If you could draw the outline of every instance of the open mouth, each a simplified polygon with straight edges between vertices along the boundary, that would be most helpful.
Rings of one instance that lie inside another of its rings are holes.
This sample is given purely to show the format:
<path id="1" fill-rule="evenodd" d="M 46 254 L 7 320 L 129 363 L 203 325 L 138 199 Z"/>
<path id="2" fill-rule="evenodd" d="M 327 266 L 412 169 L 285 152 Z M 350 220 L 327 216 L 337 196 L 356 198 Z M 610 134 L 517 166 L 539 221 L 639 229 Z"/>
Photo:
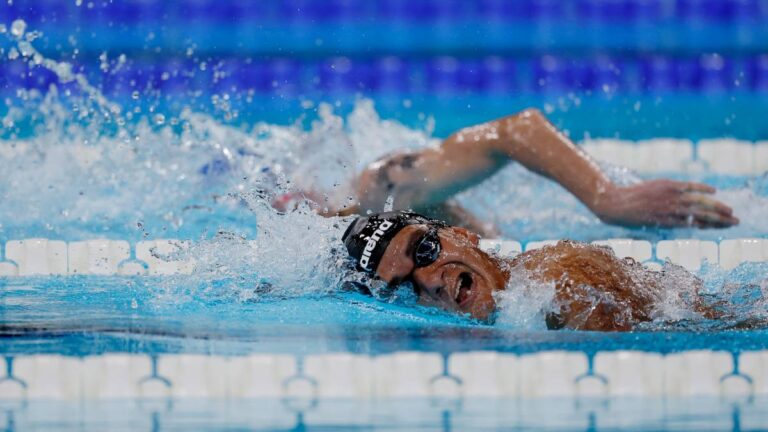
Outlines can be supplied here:
<path id="1" fill-rule="evenodd" d="M 457 304 L 462 305 L 462 303 L 468 299 L 472 289 L 473 279 L 470 273 L 466 272 L 462 272 L 459 276 L 458 284 L 458 288 L 455 300 Z"/>

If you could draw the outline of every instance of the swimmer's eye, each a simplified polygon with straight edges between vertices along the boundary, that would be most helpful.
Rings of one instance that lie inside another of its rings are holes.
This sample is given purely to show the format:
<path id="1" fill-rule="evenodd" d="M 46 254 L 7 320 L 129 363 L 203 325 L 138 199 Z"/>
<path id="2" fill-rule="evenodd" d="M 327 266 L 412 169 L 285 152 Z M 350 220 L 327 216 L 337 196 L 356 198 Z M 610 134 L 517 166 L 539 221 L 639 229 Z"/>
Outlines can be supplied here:
<path id="1" fill-rule="evenodd" d="M 417 240 L 413 249 L 413 260 L 416 267 L 419 268 L 426 267 L 432 264 L 437 260 L 442 249 L 438 234 L 438 231 L 436 227 L 432 227 Z"/>

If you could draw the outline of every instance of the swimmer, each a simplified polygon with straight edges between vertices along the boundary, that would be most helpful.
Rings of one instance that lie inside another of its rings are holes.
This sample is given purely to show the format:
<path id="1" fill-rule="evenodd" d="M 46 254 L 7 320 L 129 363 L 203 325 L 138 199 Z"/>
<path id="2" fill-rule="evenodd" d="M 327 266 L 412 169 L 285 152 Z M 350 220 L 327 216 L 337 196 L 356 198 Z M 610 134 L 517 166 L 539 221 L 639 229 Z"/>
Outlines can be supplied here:
<path id="1" fill-rule="evenodd" d="M 413 286 L 420 304 L 466 315 L 482 321 L 492 320 L 496 307 L 495 294 L 506 289 L 518 289 L 517 285 L 508 283 L 512 277 L 524 276 L 535 282 L 555 285 L 551 310 L 544 311 L 546 328 L 604 331 L 626 331 L 641 323 L 651 321 L 662 315 L 657 308 L 663 301 L 662 282 L 664 271 L 651 271 L 630 258 L 619 259 L 609 248 L 567 241 L 520 254 L 513 258 L 505 258 L 484 252 L 479 247 L 479 236 L 465 228 L 452 226 L 411 212 L 395 211 L 358 217 L 347 229 L 342 239 L 358 270 L 369 274 L 393 286 L 408 282 Z M 703 302 L 699 294 L 701 280 L 692 276 L 692 286 L 681 286 L 678 294 L 689 303 L 690 309 L 707 318 L 718 318 L 718 312 Z"/>
<path id="2" fill-rule="evenodd" d="M 450 199 L 455 195 L 482 182 L 513 161 L 558 183 L 575 196 L 605 223 L 628 226 L 721 228 L 739 224 L 731 208 L 710 196 L 716 191 L 706 184 L 657 179 L 624 186 L 615 184 L 592 158 L 559 131 L 538 110 L 530 109 L 517 114 L 460 130 L 443 141 L 440 146 L 388 155 L 371 164 L 356 177 L 351 188 L 356 194 L 356 201 L 346 206 L 332 206 L 317 193 L 310 191 L 279 197 L 272 204 L 281 211 L 288 208 L 296 197 L 306 198 L 317 211 L 325 216 L 363 214 L 381 210 L 390 196 L 394 210 L 413 210 L 428 217 L 445 221 L 454 226 L 466 228 L 486 237 L 498 236 L 497 228 L 480 220 Z"/>

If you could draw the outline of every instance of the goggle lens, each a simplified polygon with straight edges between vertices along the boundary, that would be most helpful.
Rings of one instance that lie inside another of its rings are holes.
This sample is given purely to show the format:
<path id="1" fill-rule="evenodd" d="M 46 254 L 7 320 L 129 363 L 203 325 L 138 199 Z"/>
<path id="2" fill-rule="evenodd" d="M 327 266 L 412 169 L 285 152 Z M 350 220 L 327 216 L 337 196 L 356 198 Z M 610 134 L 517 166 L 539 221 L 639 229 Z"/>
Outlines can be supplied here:
<path id="1" fill-rule="evenodd" d="M 418 240 L 414 249 L 414 255 L 413 257 L 415 265 L 417 268 L 429 266 L 437 260 L 441 251 L 441 246 L 438 235 L 437 228 L 431 228 Z"/>

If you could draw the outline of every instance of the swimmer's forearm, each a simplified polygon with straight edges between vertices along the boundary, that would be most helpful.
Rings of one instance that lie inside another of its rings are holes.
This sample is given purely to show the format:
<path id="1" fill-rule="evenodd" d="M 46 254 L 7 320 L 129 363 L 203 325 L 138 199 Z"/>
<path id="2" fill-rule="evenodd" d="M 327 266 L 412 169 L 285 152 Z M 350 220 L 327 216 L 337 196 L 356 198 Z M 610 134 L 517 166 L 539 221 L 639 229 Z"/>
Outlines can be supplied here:
<path id="1" fill-rule="evenodd" d="M 392 189 L 396 198 L 410 192 L 408 203 L 413 206 L 438 204 L 465 189 L 483 181 L 511 160 L 517 161 L 529 169 L 558 182 L 596 213 L 601 209 L 601 201 L 605 193 L 614 190 L 614 185 L 593 160 L 562 134 L 536 110 L 526 110 L 518 114 L 460 130 L 446 139 L 439 148 L 432 148 L 421 151 L 410 166 L 402 167 L 396 164 L 386 172 L 388 177 L 397 188 Z M 382 168 L 377 167 L 361 176 L 363 193 L 370 189 L 365 186 L 380 177 L 373 174 Z M 386 169 L 388 162 L 379 164 Z"/>
<path id="2" fill-rule="evenodd" d="M 495 145 L 512 159 L 520 163 L 529 169 L 545 176 L 557 182 L 574 195 L 595 213 L 600 213 L 604 199 L 615 187 L 613 183 L 602 170 L 596 162 L 580 149 L 567 137 L 559 131 L 537 110 L 526 110 L 519 114 L 496 121 L 499 132 L 499 139 Z"/>
<path id="3" fill-rule="evenodd" d="M 619 225 L 640 226 L 648 225 L 669 226 L 727 227 L 738 223 L 730 207 L 706 195 L 714 193 L 714 189 L 704 184 L 663 180 L 650 181 L 628 186 L 618 186 L 611 181 L 596 162 L 559 131 L 537 110 L 526 110 L 519 114 L 460 130 L 443 141 L 441 146 L 392 156 L 370 165 L 358 178 L 359 207 L 363 209 L 380 208 L 386 199 L 394 198 L 395 208 L 413 208 L 438 205 L 456 194 L 485 180 L 510 161 L 518 161 L 527 168 L 557 182 L 579 199 L 603 221 Z"/>

